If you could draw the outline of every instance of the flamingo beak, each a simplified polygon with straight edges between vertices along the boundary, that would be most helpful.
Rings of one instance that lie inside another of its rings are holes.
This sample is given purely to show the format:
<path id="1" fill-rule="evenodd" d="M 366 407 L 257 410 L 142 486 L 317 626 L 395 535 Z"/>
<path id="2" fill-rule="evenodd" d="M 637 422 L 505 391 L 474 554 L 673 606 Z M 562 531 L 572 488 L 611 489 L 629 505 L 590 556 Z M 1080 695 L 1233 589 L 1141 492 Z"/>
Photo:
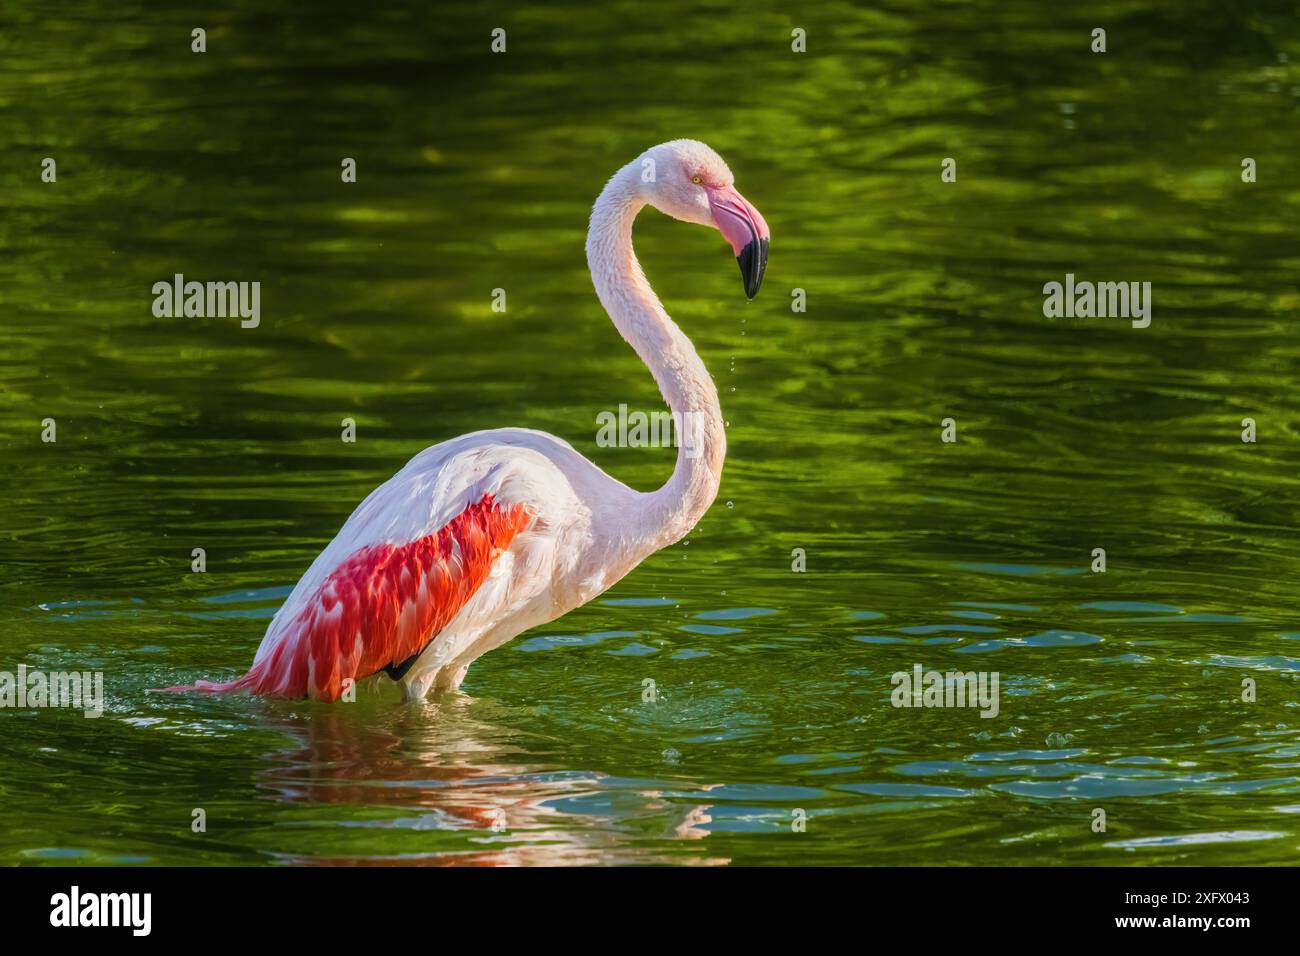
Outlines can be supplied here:
<path id="1" fill-rule="evenodd" d="M 747 298 L 752 299 L 758 292 L 762 282 L 767 262 L 770 239 L 770 230 L 762 216 L 733 186 L 706 187 L 710 210 L 714 223 L 731 245 L 739 263 Z"/>

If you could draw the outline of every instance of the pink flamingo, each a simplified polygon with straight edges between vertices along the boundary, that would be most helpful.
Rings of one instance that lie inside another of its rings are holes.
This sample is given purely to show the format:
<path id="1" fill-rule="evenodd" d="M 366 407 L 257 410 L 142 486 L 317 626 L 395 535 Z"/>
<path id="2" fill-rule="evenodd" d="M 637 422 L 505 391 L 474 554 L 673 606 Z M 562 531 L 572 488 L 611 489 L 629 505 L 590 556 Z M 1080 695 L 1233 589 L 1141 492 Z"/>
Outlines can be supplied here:
<path id="1" fill-rule="evenodd" d="M 458 688 L 471 662 L 526 630 L 553 620 L 604 592 L 645 558 L 686 535 L 716 498 L 725 454 L 725 433 L 716 387 L 691 342 L 666 313 L 639 266 L 632 245 L 632 223 L 645 204 L 679 220 L 718 228 L 739 260 L 747 298 L 757 294 L 766 266 L 770 232 L 761 214 L 736 191 L 729 167 L 712 149 L 694 140 L 675 140 L 651 148 L 613 175 L 594 205 L 585 248 L 597 296 L 619 331 L 649 368 L 675 418 L 692 423 L 692 442 L 680 439 L 676 467 L 667 484 L 652 493 L 637 492 L 607 474 L 557 436 L 518 427 L 476 432 L 425 449 L 363 501 L 304 575 L 273 619 L 246 675 L 227 683 L 200 682 L 167 690 L 237 691 L 335 701 L 357 680 L 382 672 L 401 684 L 406 700 Z"/>

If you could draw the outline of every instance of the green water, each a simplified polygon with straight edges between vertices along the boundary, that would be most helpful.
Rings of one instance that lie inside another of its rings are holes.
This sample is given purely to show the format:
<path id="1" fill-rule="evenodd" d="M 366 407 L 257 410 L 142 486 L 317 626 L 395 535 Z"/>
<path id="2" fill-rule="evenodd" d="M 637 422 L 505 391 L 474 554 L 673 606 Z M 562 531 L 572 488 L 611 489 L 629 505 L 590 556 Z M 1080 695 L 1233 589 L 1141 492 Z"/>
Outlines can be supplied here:
<path id="1" fill-rule="evenodd" d="M 309 15 L 277 16 L 246 0 L 200 16 L 135 3 L 48 5 L 14 0 L 0 18 L 0 669 L 102 669 L 108 698 L 100 719 L 53 709 L 0 710 L 0 863 L 586 862 L 964 864 L 1293 863 L 1300 845 L 1300 558 L 1297 400 L 1300 26 L 1293 3 L 890 4 L 872 13 L 838 2 L 792 16 L 782 4 L 437 5 L 418 14 L 317 2 Z M 515 425 L 551 430 L 634 487 L 655 488 L 672 469 L 669 450 L 596 447 L 599 411 L 660 408 L 653 382 L 603 316 L 587 276 L 582 243 L 589 206 L 610 172 L 656 141 L 703 138 L 725 156 L 775 235 L 763 293 L 746 305 L 734 262 L 716 233 L 644 214 L 637 247 L 651 280 L 716 377 L 728 421 L 729 455 L 719 501 L 687 540 L 653 557 L 599 600 L 486 656 L 471 668 L 461 696 L 403 706 L 390 685 L 349 705 L 144 694 L 146 687 L 243 672 L 278 604 L 361 498 L 424 446 L 478 428 Z M 891 673 L 912 668 L 998 671 L 1001 713 L 891 707 Z M 172 276 L 262 283 L 261 322 L 153 317 L 151 285 Z M 1152 321 L 1044 318 L 1042 285 L 1065 277 L 1153 283 Z M 507 28 L 507 53 L 487 52 L 494 26 Z M 1108 28 L 1108 52 L 1089 52 L 1093 27 Z M 208 53 L 190 52 L 192 27 L 206 26 Z M 341 158 L 357 159 L 358 182 L 340 183 Z M 807 54 L 789 51 L 793 27 L 807 30 Z M 40 182 L 43 157 L 57 159 L 57 183 Z M 957 159 L 957 182 L 940 182 L 942 158 Z M 1258 182 L 1241 182 L 1242 157 L 1257 161 Z M 207 573 L 191 573 L 193 548 L 206 549 Z M 358 441 L 340 441 L 341 419 L 356 420 Z"/>

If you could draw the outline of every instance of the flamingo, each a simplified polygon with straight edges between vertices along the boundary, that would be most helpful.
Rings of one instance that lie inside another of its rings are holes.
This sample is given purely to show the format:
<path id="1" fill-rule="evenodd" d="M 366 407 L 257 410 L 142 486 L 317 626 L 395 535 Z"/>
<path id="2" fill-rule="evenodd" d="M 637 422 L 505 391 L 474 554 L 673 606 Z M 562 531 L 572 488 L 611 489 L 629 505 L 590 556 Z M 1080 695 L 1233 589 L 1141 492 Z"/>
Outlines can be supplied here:
<path id="1" fill-rule="evenodd" d="M 764 275 L 771 233 L 761 214 L 736 190 L 732 173 L 715 151 L 699 141 L 679 139 L 652 147 L 613 175 L 593 206 L 586 245 L 588 264 L 598 298 L 619 332 L 650 370 L 675 420 L 692 422 L 692 442 L 681 441 L 671 479 L 654 492 L 638 492 L 612 477 L 562 439 L 540 431 L 514 427 L 475 432 L 426 448 L 366 498 L 307 570 L 269 625 L 249 671 L 229 683 L 202 681 L 165 691 L 235 692 L 336 701 L 358 680 L 382 673 L 398 683 L 406 701 L 458 689 L 472 661 L 529 629 L 551 621 L 599 596 L 650 555 L 687 535 L 716 498 L 725 455 L 725 435 L 717 389 L 691 342 L 667 314 L 646 278 L 632 248 L 632 230 L 637 214 L 648 205 L 677 220 L 718 228 L 738 259 L 747 299 L 756 296 Z"/>

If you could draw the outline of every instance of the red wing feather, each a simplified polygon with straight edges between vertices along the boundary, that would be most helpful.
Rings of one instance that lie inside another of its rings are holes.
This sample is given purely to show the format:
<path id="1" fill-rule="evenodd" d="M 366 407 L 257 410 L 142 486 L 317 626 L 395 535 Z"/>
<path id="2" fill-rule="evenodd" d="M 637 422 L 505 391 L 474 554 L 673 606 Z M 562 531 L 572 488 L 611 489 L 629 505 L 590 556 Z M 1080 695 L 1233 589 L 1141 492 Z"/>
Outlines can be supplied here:
<path id="1" fill-rule="evenodd" d="M 496 559 L 533 520 L 533 514 L 522 505 L 499 505 L 487 494 L 436 532 L 405 544 L 373 544 L 351 554 L 329 575 L 303 609 L 285 627 L 276 644 L 241 678 L 225 684 L 205 682 L 167 690 L 201 690 L 219 692 L 247 689 L 254 693 L 335 701 L 343 694 L 345 679 L 357 680 L 404 662 L 424 649 L 481 586 Z"/>

